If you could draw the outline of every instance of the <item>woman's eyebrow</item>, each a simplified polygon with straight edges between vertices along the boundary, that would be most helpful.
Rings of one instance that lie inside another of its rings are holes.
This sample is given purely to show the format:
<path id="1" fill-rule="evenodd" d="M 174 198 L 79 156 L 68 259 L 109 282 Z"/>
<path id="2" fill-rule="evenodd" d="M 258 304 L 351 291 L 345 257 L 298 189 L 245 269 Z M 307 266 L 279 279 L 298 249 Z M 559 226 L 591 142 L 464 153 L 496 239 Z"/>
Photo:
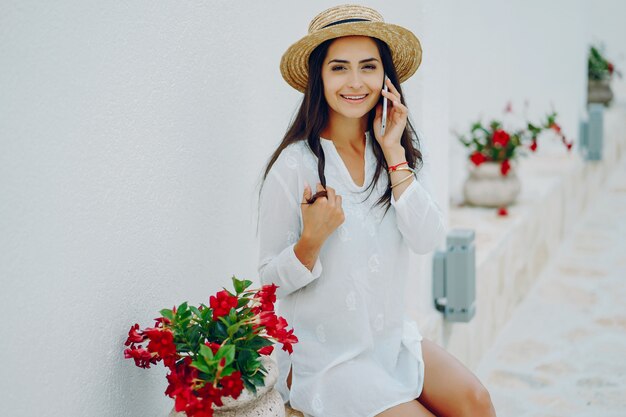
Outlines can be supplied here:
<path id="1" fill-rule="evenodd" d="M 330 64 L 334 62 L 337 63 L 343 63 L 348 64 L 351 62 L 347 60 L 335 59 L 333 59 L 328 62 L 328 64 Z M 359 61 L 358 63 L 360 64 L 374 61 L 379 62 L 379 60 L 373 57 L 365 59 Z"/>

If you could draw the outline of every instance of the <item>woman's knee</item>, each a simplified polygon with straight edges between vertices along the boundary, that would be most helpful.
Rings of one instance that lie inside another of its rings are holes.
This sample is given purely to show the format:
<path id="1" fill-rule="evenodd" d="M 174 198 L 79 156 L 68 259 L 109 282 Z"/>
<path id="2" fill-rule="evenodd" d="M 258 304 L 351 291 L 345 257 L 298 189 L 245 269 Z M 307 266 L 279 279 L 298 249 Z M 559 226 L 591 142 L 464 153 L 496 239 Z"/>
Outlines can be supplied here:
<path id="1" fill-rule="evenodd" d="M 488 417 L 495 416 L 495 412 L 489 392 L 479 381 L 467 388 L 465 395 L 466 412 L 463 414 L 468 417 Z"/>

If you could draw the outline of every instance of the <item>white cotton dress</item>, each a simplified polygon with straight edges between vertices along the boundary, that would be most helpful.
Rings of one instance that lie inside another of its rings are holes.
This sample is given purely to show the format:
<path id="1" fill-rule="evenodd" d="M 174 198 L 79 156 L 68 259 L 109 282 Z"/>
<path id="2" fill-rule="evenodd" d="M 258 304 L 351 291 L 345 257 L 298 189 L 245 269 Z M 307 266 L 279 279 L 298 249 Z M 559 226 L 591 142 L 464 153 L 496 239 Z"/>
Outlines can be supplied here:
<path id="1" fill-rule="evenodd" d="M 275 350 L 280 372 L 277 388 L 286 402 L 309 417 L 372 417 L 395 405 L 415 399 L 421 394 L 425 372 L 421 349 L 421 336 L 415 322 L 406 318 L 404 309 L 405 285 L 408 275 L 409 250 L 419 253 L 429 253 L 443 240 L 445 233 L 440 209 L 420 182 L 413 180 L 397 201 L 392 196 L 391 207 L 383 218 L 384 209 L 374 204 L 388 186 L 388 175 L 383 171 L 373 192 L 365 191 L 372 180 L 376 166 L 371 137 L 366 134 L 365 181 L 361 187 L 355 184 L 331 140 L 320 138 L 326 159 L 325 172 L 327 182 L 342 198 L 345 221 L 325 242 L 311 272 L 295 257 L 294 246 L 302 232 L 301 202 L 306 182 L 314 191 L 318 181 L 317 159 L 304 140 L 286 147 L 269 172 L 260 196 L 259 233 L 259 273 L 262 284 L 278 284 L 276 311 L 286 319 L 298 338 L 291 355 L 280 349 Z M 285 383 L 291 366 L 293 368 L 291 391 Z"/>

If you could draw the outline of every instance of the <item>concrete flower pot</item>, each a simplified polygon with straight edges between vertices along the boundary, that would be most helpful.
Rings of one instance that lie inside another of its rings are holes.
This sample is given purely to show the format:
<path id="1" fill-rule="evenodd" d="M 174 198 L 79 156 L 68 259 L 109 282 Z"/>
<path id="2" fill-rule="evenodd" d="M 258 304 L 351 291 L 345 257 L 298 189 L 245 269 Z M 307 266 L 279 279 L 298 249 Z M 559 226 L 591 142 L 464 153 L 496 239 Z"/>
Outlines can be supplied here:
<path id="1" fill-rule="evenodd" d="M 257 393 L 255 394 L 244 388 L 237 400 L 230 397 L 222 398 L 223 406 L 219 407 L 213 405 L 214 413 L 214 417 L 285 417 L 285 407 L 281 395 L 275 388 L 279 373 L 277 363 L 267 355 L 261 355 L 261 362 L 268 372 L 265 378 L 265 385 L 261 387 L 257 387 Z M 168 417 L 187 417 L 184 412 L 176 412 L 173 408 Z"/>
<path id="2" fill-rule="evenodd" d="M 604 80 L 588 80 L 588 103 L 600 103 L 608 106 L 613 98 L 613 93 L 610 87 L 610 79 L 606 79 Z"/>
<path id="3" fill-rule="evenodd" d="M 515 171 L 515 167 L 513 164 L 510 170 L 505 177 L 501 174 L 499 162 L 485 162 L 477 166 L 470 164 L 469 175 L 465 182 L 463 189 L 465 201 L 471 205 L 487 207 L 498 207 L 507 206 L 513 203 L 519 194 L 521 189 L 521 185 Z"/>

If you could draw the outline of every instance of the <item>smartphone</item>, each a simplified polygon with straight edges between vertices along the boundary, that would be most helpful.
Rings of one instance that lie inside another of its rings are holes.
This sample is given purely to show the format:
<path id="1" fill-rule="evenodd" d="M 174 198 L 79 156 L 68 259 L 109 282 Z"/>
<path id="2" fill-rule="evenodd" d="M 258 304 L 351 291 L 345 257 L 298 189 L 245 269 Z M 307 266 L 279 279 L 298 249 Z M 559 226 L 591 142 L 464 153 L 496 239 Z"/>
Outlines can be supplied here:
<path id="1" fill-rule="evenodd" d="M 383 96 L 382 118 L 380 137 L 384 136 L 385 130 L 386 129 L 387 113 L 388 100 L 386 96 Z M 384 80 L 384 84 L 383 88 L 386 92 L 388 91 L 388 87 L 386 82 L 387 78 L 386 74 L 385 73 Z"/>

